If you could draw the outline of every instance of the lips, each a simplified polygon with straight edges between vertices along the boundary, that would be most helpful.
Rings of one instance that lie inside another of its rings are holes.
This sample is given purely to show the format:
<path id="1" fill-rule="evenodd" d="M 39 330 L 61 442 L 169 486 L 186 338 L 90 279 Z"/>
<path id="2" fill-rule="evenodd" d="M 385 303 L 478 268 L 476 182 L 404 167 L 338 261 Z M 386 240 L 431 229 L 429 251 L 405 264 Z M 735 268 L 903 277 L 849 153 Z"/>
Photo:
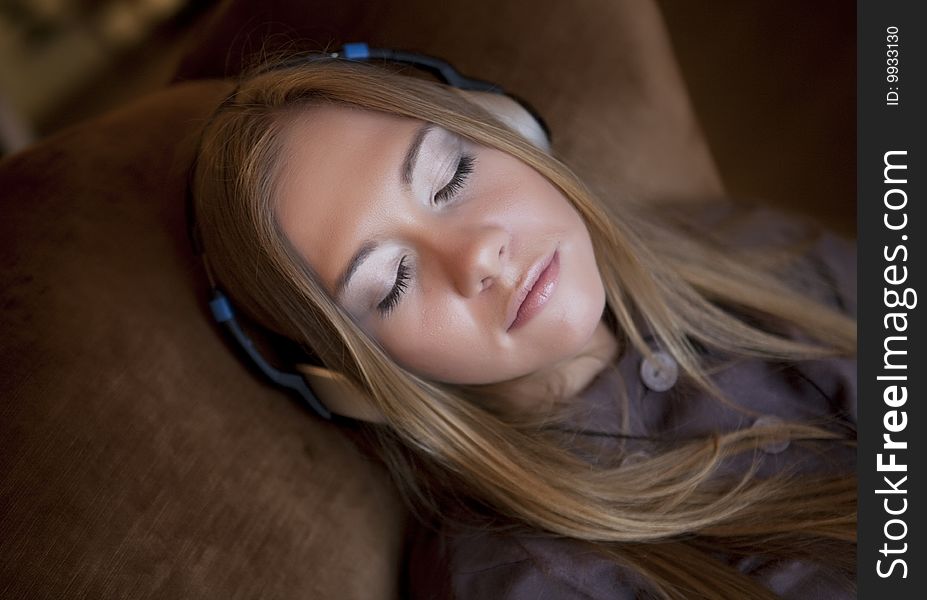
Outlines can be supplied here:
<path id="1" fill-rule="evenodd" d="M 559 278 L 559 253 L 556 249 L 554 252 L 535 263 L 528 271 L 521 285 L 513 296 L 508 309 L 506 323 L 506 331 L 510 331 L 519 327 L 528 321 L 544 307 L 556 288 Z"/>

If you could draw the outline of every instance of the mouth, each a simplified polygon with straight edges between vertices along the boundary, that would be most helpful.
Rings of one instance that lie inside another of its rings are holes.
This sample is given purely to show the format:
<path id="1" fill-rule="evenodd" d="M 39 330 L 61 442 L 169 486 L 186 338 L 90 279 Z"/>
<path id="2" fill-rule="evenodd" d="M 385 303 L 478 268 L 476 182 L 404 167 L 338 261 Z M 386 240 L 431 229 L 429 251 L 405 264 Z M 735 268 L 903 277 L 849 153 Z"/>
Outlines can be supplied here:
<path id="1" fill-rule="evenodd" d="M 559 252 L 556 248 L 553 253 L 541 259 L 530 268 L 520 286 L 510 302 L 506 323 L 506 332 L 511 331 L 523 325 L 538 313 L 545 306 L 552 295 L 559 281 Z"/>

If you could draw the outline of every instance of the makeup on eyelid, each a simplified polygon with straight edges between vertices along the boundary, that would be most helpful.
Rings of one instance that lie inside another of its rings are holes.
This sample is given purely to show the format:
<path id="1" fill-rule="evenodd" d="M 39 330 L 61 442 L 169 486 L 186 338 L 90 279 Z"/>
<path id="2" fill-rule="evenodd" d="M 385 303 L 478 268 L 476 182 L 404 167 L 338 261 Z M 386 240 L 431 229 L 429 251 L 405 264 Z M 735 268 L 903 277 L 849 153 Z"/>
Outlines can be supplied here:
<path id="1" fill-rule="evenodd" d="M 414 137 L 419 146 L 409 149 L 402 171 L 405 185 L 409 185 L 414 193 L 420 188 L 428 190 L 429 203 L 436 208 L 455 202 L 455 198 L 463 189 L 476 164 L 476 157 L 464 149 L 464 141 L 457 135 L 432 125 L 423 127 Z M 387 256 L 388 264 L 384 265 L 383 251 L 391 246 L 391 242 L 378 240 L 367 244 L 355 254 L 347 271 L 351 276 L 347 277 L 350 285 L 341 286 L 344 301 L 354 305 L 355 310 L 370 311 L 385 319 L 400 300 L 414 274 L 414 262 L 411 255 Z M 380 284 L 381 278 L 369 275 L 382 273 L 386 270 L 393 274 L 385 292 Z M 364 298 L 362 309 L 351 298 Z M 438 163 L 451 165 L 440 167 L 433 167 Z M 421 177 L 428 177 L 426 182 L 421 181 Z"/>
<path id="2" fill-rule="evenodd" d="M 440 197 L 440 204 L 451 202 L 456 194 L 462 190 L 470 173 L 472 173 L 475 159 L 471 154 L 461 154 L 454 173 L 449 182 L 434 194 L 434 202 L 438 203 Z M 407 255 L 400 260 L 393 286 L 385 298 L 376 306 L 381 316 L 388 317 L 390 312 L 397 306 L 412 277 L 412 268 L 406 264 Z"/>

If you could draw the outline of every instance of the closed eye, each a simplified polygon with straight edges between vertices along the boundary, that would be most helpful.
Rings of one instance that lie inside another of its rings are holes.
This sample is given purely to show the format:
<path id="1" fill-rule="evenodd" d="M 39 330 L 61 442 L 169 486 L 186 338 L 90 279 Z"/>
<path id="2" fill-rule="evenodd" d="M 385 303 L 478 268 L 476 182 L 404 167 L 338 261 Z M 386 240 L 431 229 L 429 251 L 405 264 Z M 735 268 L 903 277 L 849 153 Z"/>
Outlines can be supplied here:
<path id="1" fill-rule="evenodd" d="M 398 303 L 401 296 L 408 286 L 410 278 L 410 268 L 405 265 L 407 256 L 403 256 L 397 269 L 397 276 L 393 287 L 386 297 L 377 305 L 377 309 L 382 317 L 388 316 Z"/>
<path id="2" fill-rule="evenodd" d="M 470 154 L 463 154 L 458 163 L 457 168 L 451 180 L 440 190 L 435 194 L 434 199 L 436 204 L 447 202 L 462 189 L 468 177 L 474 170 L 475 157 Z"/>

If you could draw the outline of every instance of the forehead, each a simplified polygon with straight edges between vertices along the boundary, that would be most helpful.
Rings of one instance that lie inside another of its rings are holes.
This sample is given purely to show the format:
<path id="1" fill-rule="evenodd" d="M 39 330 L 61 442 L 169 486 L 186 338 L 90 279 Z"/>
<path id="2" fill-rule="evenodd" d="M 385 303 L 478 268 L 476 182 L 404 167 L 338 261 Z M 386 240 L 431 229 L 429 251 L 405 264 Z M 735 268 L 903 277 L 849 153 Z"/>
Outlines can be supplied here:
<path id="1" fill-rule="evenodd" d="M 376 222 L 388 216 L 388 196 L 398 192 L 400 166 L 409 143 L 421 122 L 388 114 L 335 105 L 312 106 L 293 116 L 285 127 L 282 170 L 276 200 L 276 218 L 286 236 L 318 275 L 328 290 L 333 292 L 339 271 Z"/>

